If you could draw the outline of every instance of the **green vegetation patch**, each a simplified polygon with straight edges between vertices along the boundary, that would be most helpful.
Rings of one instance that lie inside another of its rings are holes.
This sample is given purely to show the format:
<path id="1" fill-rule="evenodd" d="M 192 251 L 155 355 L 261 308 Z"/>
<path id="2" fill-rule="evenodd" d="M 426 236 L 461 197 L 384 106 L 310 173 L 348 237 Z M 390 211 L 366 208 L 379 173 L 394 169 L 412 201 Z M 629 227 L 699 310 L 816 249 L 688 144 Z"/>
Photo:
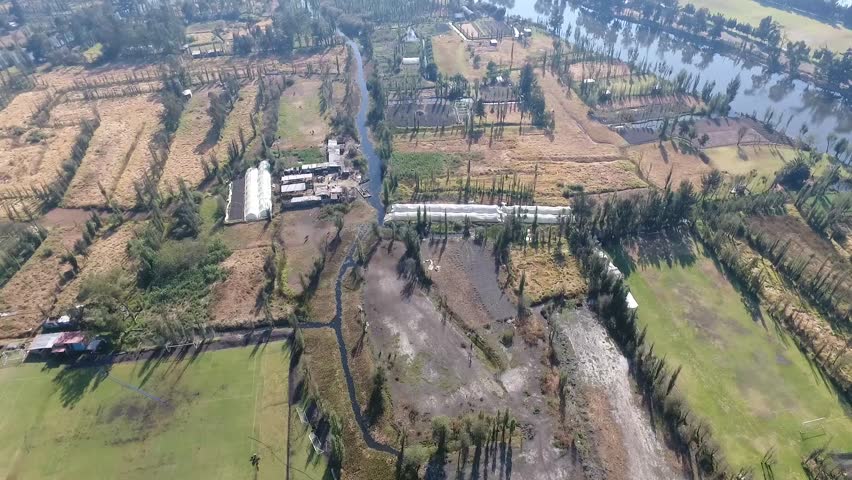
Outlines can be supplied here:
<path id="1" fill-rule="evenodd" d="M 150 360 L 117 364 L 111 367 L 43 369 L 43 364 L 28 364 L 0 370 L 0 424 L 6 438 L 0 445 L 0 475 L 4 478 L 120 478 L 128 480 L 158 478 L 205 479 L 216 478 L 284 478 L 286 474 L 286 448 L 288 425 L 288 386 L 289 350 L 285 342 L 186 355 L 182 360 Z M 325 460 L 306 448 L 303 429 L 294 427 L 294 446 L 290 459 L 291 465 L 305 473 L 292 472 L 291 479 L 322 478 L 326 471 Z M 248 458 L 255 452 L 263 459 L 256 477 Z"/>
<path id="2" fill-rule="evenodd" d="M 764 146 L 733 146 L 709 148 L 702 151 L 710 158 L 709 165 L 729 175 L 752 175 L 765 178 L 768 182 L 767 187 L 775 177 L 775 173 L 783 167 L 785 163 L 794 159 L 796 155 L 795 149 L 788 147 Z"/>
<path id="3" fill-rule="evenodd" d="M 99 61 L 103 54 L 103 46 L 101 43 L 97 43 L 83 52 L 83 57 L 85 58 L 86 62 L 91 64 Z"/>
<path id="4" fill-rule="evenodd" d="M 632 261 L 623 254 L 619 257 L 631 291 L 639 304 L 638 323 L 648 328 L 646 343 L 655 345 L 655 354 L 666 358 L 671 368 L 683 367 L 675 389 L 684 395 L 694 414 L 707 420 L 729 463 L 737 467 L 748 466 L 759 472 L 761 458 L 771 449 L 775 450 L 778 462 L 772 469 L 776 478 L 805 479 L 800 459 L 818 447 L 843 448 L 852 444 L 852 429 L 847 415 L 848 409 L 806 356 L 797 348 L 794 340 L 751 299 L 728 280 L 702 248 L 690 239 L 668 239 L 639 240 L 627 249 L 640 252 Z M 826 420 L 808 425 L 802 423 L 821 418 Z"/>
<path id="5" fill-rule="evenodd" d="M 392 173 L 401 179 L 412 180 L 419 176 L 420 179 L 425 180 L 433 177 L 437 179 L 446 176 L 448 168 L 452 172 L 468 160 L 468 156 L 474 154 L 451 154 L 424 152 L 415 152 L 399 153 L 395 152 L 390 161 Z"/>

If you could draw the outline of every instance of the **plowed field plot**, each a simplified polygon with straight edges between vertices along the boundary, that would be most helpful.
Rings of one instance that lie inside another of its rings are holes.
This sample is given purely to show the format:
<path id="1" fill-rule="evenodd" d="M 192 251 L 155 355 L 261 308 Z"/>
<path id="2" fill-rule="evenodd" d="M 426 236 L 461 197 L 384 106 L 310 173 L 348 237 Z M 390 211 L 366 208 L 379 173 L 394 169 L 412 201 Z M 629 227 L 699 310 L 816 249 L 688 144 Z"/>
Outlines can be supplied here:
<path id="1" fill-rule="evenodd" d="M 45 317 L 41 310 L 49 312 L 65 281 L 64 276 L 72 268 L 59 260 L 73 245 L 74 241 L 80 238 L 81 228 L 65 227 L 51 229 L 47 237 L 39 248 L 27 261 L 23 266 L 0 290 L 0 309 L 13 315 L 0 319 L 0 338 L 13 338 L 26 336 L 39 326 Z"/>
<path id="2" fill-rule="evenodd" d="M 65 196 L 65 206 L 73 207 L 105 206 L 112 200 L 124 207 L 132 207 L 136 201 L 134 182 L 141 180 L 151 161 L 149 146 L 154 134 L 161 128 L 160 121 L 162 106 L 155 97 L 144 96 L 105 100 L 96 103 L 101 122 L 90 143 L 86 154 Z"/>
<path id="3" fill-rule="evenodd" d="M 197 90 L 193 92 L 193 97 L 188 101 L 182 114 L 179 126 L 175 134 L 161 178 L 161 187 L 177 189 L 179 179 L 183 179 L 192 188 L 204 180 L 204 170 L 202 162 L 207 160 L 208 152 L 216 143 L 216 139 L 211 137 L 212 120 L 207 111 L 210 104 L 210 94 L 220 94 L 221 89 L 212 87 Z"/>
<path id="4" fill-rule="evenodd" d="M 670 368 L 683 367 L 674 390 L 684 396 L 693 414 L 707 421 L 728 462 L 736 467 L 750 467 L 757 471 L 766 452 L 773 450 L 778 461 L 771 467 L 775 478 L 806 479 L 800 464 L 801 458 L 817 448 L 846 449 L 852 444 L 852 423 L 849 406 L 825 379 L 782 327 L 774 325 L 757 302 L 738 290 L 699 245 L 687 237 L 655 237 L 640 239 L 623 247 L 626 254 L 615 256 L 639 305 L 638 324 L 648 328 L 646 342 L 653 343 L 656 354 L 666 357 Z"/>
<path id="5" fill-rule="evenodd" d="M 295 468 L 291 479 L 319 479 L 327 475 L 325 457 L 315 455 L 300 439 L 307 434 L 298 422 L 289 426 L 288 370 L 290 354 L 286 342 L 260 343 L 243 347 L 190 353 L 184 356 L 160 357 L 103 367 L 49 368 L 37 363 L 0 370 L 0 423 L 10 438 L 0 444 L 0 476 L 33 479 L 76 477 L 138 479 L 161 478 L 201 479 L 220 478 L 285 479 L 289 460 Z M 259 469 L 255 470 L 248 460 L 255 451 L 263 458 Z M 292 452 L 287 453 L 288 427 L 293 426 Z"/>
<path id="6" fill-rule="evenodd" d="M 0 162 L 0 196 L 10 195 L 14 193 L 27 196 L 32 195 L 31 187 L 40 187 L 51 183 L 58 177 L 62 163 L 70 157 L 76 136 L 79 132 L 79 128 L 73 127 L 52 129 L 35 129 L 29 130 L 16 137 L 0 138 L 0 149 L 4 154 L 4 158 Z"/>

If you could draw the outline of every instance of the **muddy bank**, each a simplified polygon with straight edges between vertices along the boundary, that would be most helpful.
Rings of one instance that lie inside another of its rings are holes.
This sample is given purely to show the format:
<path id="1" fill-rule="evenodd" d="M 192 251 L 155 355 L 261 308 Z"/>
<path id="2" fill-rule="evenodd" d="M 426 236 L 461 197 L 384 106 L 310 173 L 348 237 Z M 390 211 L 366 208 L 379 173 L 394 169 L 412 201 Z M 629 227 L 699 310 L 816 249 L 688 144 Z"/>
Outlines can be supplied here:
<path id="1" fill-rule="evenodd" d="M 593 447 L 603 469 L 602 478 L 639 480 L 686 479 L 674 453 L 666 447 L 662 432 L 655 429 L 631 379 L 628 361 L 620 352 L 603 327 L 589 310 L 582 308 L 553 315 L 551 325 L 555 327 L 559 338 L 561 363 L 569 366 L 570 371 L 575 377 L 587 418 L 589 431 L 593 438 Z"/>

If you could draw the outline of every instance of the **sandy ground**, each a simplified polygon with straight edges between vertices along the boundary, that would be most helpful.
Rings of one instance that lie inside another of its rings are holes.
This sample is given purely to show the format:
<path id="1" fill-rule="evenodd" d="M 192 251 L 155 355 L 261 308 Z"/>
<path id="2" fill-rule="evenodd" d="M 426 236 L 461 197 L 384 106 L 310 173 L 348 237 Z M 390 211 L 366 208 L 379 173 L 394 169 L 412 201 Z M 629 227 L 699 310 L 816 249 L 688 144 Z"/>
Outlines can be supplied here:
<path id="1" fill-rule="evenodd" d="M 582 382 L 590 399 L 591 418 L 601 439 L 599 454 L 606 458 L 608 453 L 611 467 L 606 478 L 632 480 L 653 480 L 686 478 L 678 471 L 677 464 L 661 438 L 652 426 L 631 381 L 628 360 L 621 354 L 604 329 L 588 310 L 574 310 L 556 322 L 569 340 L 575 353 Z"/>
<path id="2" fill-rule="evenodd" d="M 266 277 L 263 268 L 265 259 L 271 250 L 267 247 L 257 247 L 233 251 L 231 255 L 222 263 L 222 267 L 226 269 L 228 273 L 226 280 L 216 286 L 213 291 L 212 302 L 210 307 L 211 317 L 210 324 L 215 328 L 221 328 L 250 327 L 265 318 L 262 306 L 261 292 L 266 281 Z"/>
<path id="3" fill-rule="evenodd" d="M 643 178 L 658 187 L 663 188 L 670 171 L 672 184 L 676 187 L 682 180 L 687 180 L 699 187 L 702 175 L 709 172 L 712 168 L 707 165 L 696 155 L 685 154 L 675 150 L 669 141 L 662 144 L 654 143 L 629 148 L 631 159 L 637 166 L 643 174 Z"/>
<path id="4" fill-rule="evenodd" d="M 151 158 L 148 146 L 155 132 L 161 128 L 159 116 L 163 106 L 153 97 L 141 96 L 97 101 L 96 105 L 101 117 L 101 123 L 90 143 L 86 154 L 65 196 L 65 206 L 70 207 L 101 206 L 106 204 L 106 200 L 102 194 L 98 185 L 100 183 L 112 199 L 124 207 L 134 206 L 136 200 L 133 182 L 139 180 L 149 166 Z"/>
<path id="5" fill-rule="evenodd" d="M 204 180 L 204 170 L 201 162 L 207 160 L 208 152 L 215 143 L 215 139 L 208 138 L 209 132 L 212 125 L 212 120 L 207 112 L 210 102 L 210 94 L 219 94 L 222 89 L 211 87 L 193 91 L 193 97 L 187 104 L 182 115 L 181 122 L 172 141 L 161 179 L 161 189 L 169 185 L 176 190 L 178 186 L 178 179 L 183 179 L 188 186 L 195 187 Z"/>
<path id="6" fill-rule="evenodd" d="M 28 130 L 18 137 L 0 138 L 0 151 L 4 152 L 4 157 L 0 162 L 0 193 L 24 191 L 31 195 L 31 187 L 51 184 L 58 176 L 63 162 L 69 158 L 79 129 L 71 127 L 52 129 L 48 128 Z M 47 137 L 37 143 L 28 142 L 29 135 L 39 134 Z"/>
<path id="7" fill-rule="evenodd" d="M 554 448 L 553 443 L 558 423 L 548 414 L 550 398 L 541 393 L 540 380 L 547 370 L 542 363 L 542 346 L 529 347 L 519 341 L 507 351 L 509 366 L 505 371 L 495 372 L 475 350 L 471 355 L 470 342 L 453 320 L 446 318 L 427 294 L 417 287 L 406 294 L 406 280 L 397 276 L 397 263 L 405 247 L 397 241 L 392 252 L 388 253 L 386 243 L 380 247 L 367 268 L 364 297 L 370 347 L 378 362 L 388 369 L 389 385 L 397 421 L 413 431 L 428 431 L 430 419 L 436 415 L 456 416 L 483 411 L 492 414 L 498 409 L 509 409 L 520 425 L 520 434 L 511 444 L 495 447 L 490 460 L 483 465 L 476 458 L 463 467 L 463 476 L 473 478 L 506 478 L 567 479 L 583 478 L 580 469 L 570 451 Z M 436 275 L 466 275 L 468 279 L 494 267 L 489 254 L 476 253 L 476 245 L 466 252 L 450 242 L 444 254 L 443 267 Z M 509 327 L 490 317 L 484 283 L 491 282 L 490 291 L 499 292 L 495 273 L 483 277 L 481 286 L 474 285 L 470 292 L 478 292 L 478 298 L 469 301 L 489 314 L 486 320 L 489 326 L 478 330 L 486 333 Z M 464 284 L 459 281 L 436 280 L 439 295 L 453 296 L 443 288 Z M 454 475 L 458 465 L 452 459 L 445 468 L 448 475 Z M 457 315 L 465 315 L 471 308 L 460 308 Z M 514 310 L 506 300 L 500 308 Z M 458 268 L 450 267 L 456 254 Z"/>

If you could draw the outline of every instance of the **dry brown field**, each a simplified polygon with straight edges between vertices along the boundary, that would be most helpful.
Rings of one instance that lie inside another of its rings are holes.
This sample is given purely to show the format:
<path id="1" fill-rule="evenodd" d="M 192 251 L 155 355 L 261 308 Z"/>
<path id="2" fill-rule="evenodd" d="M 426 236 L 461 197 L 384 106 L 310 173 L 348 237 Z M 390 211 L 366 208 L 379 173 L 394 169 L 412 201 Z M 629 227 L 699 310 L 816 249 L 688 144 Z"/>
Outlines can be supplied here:
<path id="1" fill-rule="evenodd" d="M 266 280 L 266 276 L 263 268 L 266 257 L 272 249 L 268 247 L 258 247 L 236 250 L 220 265 L 228 272 L 226 280 L 216 286 L 213 291 L 210 307 L 210 325 L 216 328 L 250 327 L 265 318 L 262 303 L 261 295 Z"/>
<path id="2" fill-rule="evenodd" d="M 574 80 L 581 80 L 585 78 L 593 78 L 610 77 L 610 78 L 627 76 L 631 75 L 629 66 L 623 63 L 608 64 L 603 62 L 579 62 L 570 65 L 568 70 Z"/>
<path id="3" fill-rule="evenodd" d="M 17 127 L 23 127 L 30 119 L 38 106 L 46 99 L 48 94 L 46 90 L 34 90 L 18 94 L 7 106 L 0 111 L 0 129 L 5 129 Z"/>
<path id="4" fill-rule="evenodd" d="M 663 142 L 662 146 L 656 143 L 642 145 L 629 148 L 631 160 L 635 163 L 646 180 L 658 187 L 663 188 L 670 171 L 672 184 L 676 186 L 683 180 L 689 181 L 698 187 L 702 176 L 712 169 L 697 156 L 676 151 L 669 142 Z"/>
<path id="5" fill-rule="evenodd" d="M 176 190 L 178 183 L 178 179 L 182 179 L 190 186 L 197 186 L 204 178 L 204 170 L 201 162 L 206 160 L 209 151 L 215 143 L 215 139 L 207 138 L 213 123 L 207 111 L 210 104 L 209 94 L 219 94 L 222 89 L 213 87 L 194 90 L 192 99 L 188 101 L 182 114 L 181 120 L 172 142 L 161 178 L 161 189 L 170 186 Z"/>
<path id="6" fill-rule="evenodd" d="M 156 98 L 151 96 L 140 96 L 94 101 L 101 118 L 101 123 L 90 143 L 86 154 L 65 196 L 65 206 L 70 207 L 104 206 L 108 203 L 101 191 L 101 186 L 110 198 L 124 208 L 135 205 L 135 191 L 132 183 L 142 178 L 151 161 L 151 155 L 148 147 L 153 136 L 161 127 L 159 117 L 162 111 L 162 106 Z"/>
<path id="7" fill-rule="evenodd" d="M 49 128 L 28 130 L 19 136 L 0 138 L 0 151 L 4 152 L 4 156 L 0 163 L 0 197 L 15 192 L 21 192 L 29 196 L 32 187 L 48 185 L 57 179 L 63 162 L 69 158 L 79 129 L 75 127 L 65 127 L 53 129 Z M 44 138 L 32 144 L 36 136 Z"/>
<path id="8" fill-rule="evenodd" d="M 73 243 L 80 237 L 81 228 L 72 226 L 64 226 L 50 229 L 47 237 L 39 248 L 27 261 L 23 266 L 0 290 L 0 310 L 14 315 L 0 319 L 0 339 L 18 338 L 26 336 L 34 332 L 52 309 L 65 283 L 62 276 L 72 268 L 60 262 L 60 258 L 67 251 L 73 247 Z"/>
<path id="9" fill-rule="evenodd" d="M 525 298 L 534 305 L 560 296 L 571 298 L 580 298 L 586 291 L 586 283 L 580 270 L 577 259 L 569 254 L 567 247 L 563 246 L 562 255 L 557 255 L 555 247 L 540 245 L 537 249 L 530 245 L 525 248 L 514 248 L 510 253 L 511 274 L 513 288 L 518 289 L 521 276 L 525 273 Z M 546 227 L 540 227 L 540 232 L 546 240 Z"/>
<path id="10" fill-rule="evenodd" d="M 243 84 L 240 89 L 239 98 L 229 114 L 224 127 L 221 133 L 221 137 L 217 145 L 211 149 L 222 166 L 228 162 L 227 146 L 233 139 L 239 142 L 239 133 L 240 127 L 242 127 L 246 141 L 250 140 L 252 133 L 250 117 L 254 112 L 256 98 L 258 90 L 258 86 L 255 82 Z"/>
<path id="11" fill-rule="evenodd" d="M 125 271 L 135 271 L 127 267 L 131 260 L 127 250 L 127 244 L 134 236 L 136 228 L 136 223 L 126 223 L 115 231 L 103 234 L 96 239 L 90 247 L 86 256 L 76 256 L 81 270 L 77 277 L 66 285 L 58 295 L 53 311 L 54 315 L 59 314 L 75 304 L 81 287 L 81 281 L 93 275 L 104 274 L 115 269 L 121 269 Z"/>

